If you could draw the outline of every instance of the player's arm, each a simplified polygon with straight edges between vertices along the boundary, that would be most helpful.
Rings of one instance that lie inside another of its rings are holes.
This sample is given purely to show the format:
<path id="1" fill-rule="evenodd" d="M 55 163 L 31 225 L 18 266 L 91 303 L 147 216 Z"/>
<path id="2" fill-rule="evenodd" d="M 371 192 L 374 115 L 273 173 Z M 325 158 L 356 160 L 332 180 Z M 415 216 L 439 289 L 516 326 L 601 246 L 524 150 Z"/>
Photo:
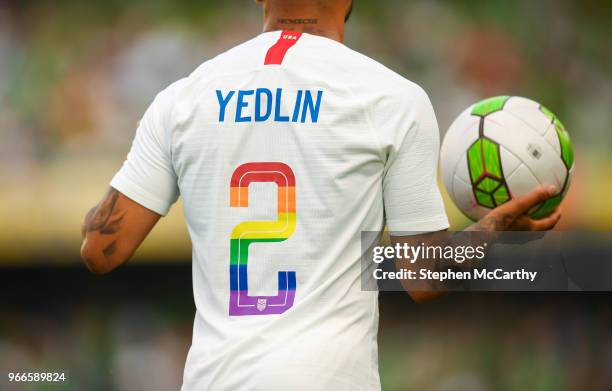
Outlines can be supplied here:
<path id="1" fill-rule="evenodd" d="M 425 280 L 414 280 L 402 279 L 400 281 L 404 289 L 414 301 L 420 304 L 445 295 L 449 292 L 445 289 L 431 286 L 429 282 Z M 422 243 L 426 245 L 433 245 L 447 239 L 446 229 L 439 231 L 426 233 L 417 235 L 403 236 L 396 236 L 391 234 L 390 239 L 392 247 L 398 244 L 403 245 L 405 243 L 411 246 L 417 246 Z M 395 261 L 396 270 L 411 270 L 418 274 L 418 265 L 402 258 Z"/>
<path id="2" fill-rule="evenodd" d="M 97 274 L 103 274 L 108 273 L 128 260 L 145 238 L 160 218 L 159 214 L 152 211 L 133 201 L 115 189 L 111 187 L 98 205 L 92 208 L 86 215 L 81 228 L 83 240 L 81 248 L 81 257 L 90 271 Z"/>
<path id="3" fill-rule="evenodd" d="M 383 195 L 386 221 L 392 244 L 434 243 L 442 240 L 449 225 L 437 181 L 437 173 L 439 149 L 439 131 L 433 108 L 426 93 L 417 87 L 407 90 L 409 94 L 404 93 L 389 100 L 379 110 L 386 114 L 387 121 L 380 124 L 383 145 L 389 145 L 383 181 Z M 403 286 L 414 301 L 421 302 L 440 295 L 430 287 L 422 285 L 419 281 L 402 281 Z M 411 270 L 416 265 L 396 260 L 396 267 Z"/>
<path id="4" fill-rule="evenodd" d="M 470 243 L 448 243 L 449 235 L 445 233 L 448 223 L 438 185 L 437 174 L 439 147 L 439 132 L 433 108 L 425 92 L 420 89 L 412 89 L 412 102 L 402 103 L 406 96 L 400 96 L 386 103 L 386 108 L 382 110 L 392 122 L 387 122 L 386 127 L 395 130 L 387 144 L 392 146 L 388 155 L 383 182 L 383 190 L 386 218 L 393 246 L 397 243 L 436 245 L 466 245 Z M 546 230 L 553 228 L 560 217 L 560 210 L 555 212 L 547 218 L 536 220 L 529 217 L 528 212 L 537 205 L 552 196 L 551 189 L 539 189 L 530 194 L 514 199 L 493 210 L 478 222 L 467 229 L 473 231 L 487 231 L 493 234 L 497 231 Z M 407 280 L 402 282 L 405 289 L 415 301 L 421 302 L 444 294 L 444 287 L 426 286 L 429 282 L 421 280 Z M 417 265 L 400 261 L 395 263 L 399 268 L 412 269 Z M 435 267 L 444 268 L 457 265 L 446 265 L 442 262 L 435 262 Z M 410 124 L 409 128 L 403 130 L 404 124 Z M 465 235 L 464 240 L 469 240 L 470 235 Z"/>
<path id="5" fill-rule="evenodd" d="M 160 218 L 166 214 L 179 195 L 177 178 L 172 161 L 171 135 L 173 124 L 171 113 L 179 90 L 183 81 L 179 81 L 158 94 L 140 121 L 131 149 L 124 164 L 111 181 L 109 190 L 102 200 L 86 216 L 82 225 L 83 244 L 81 250 L 82 258 L 91 271 L 100 274 L 111 271 L 129 259 Z"/>
<path id="6" fill-rule="evenodd" d="M 551 215 L 541 219 L 534 219 L 529 216 L 529 211 L 556 194 L 555 188 L 549 188 L 541 187 L 522 197 L 517 197 L 494 209 L 481 219 L 466 229 L 468 231 L 488 232 L 492 234 L 491 241 L 495 240 L 495 233 L 501 231 L 545 231 L 554 228 L 561 216 L 561 209 L 557 208 Z M 469 243 L 471 236 L 449 236 L 446 230 L 410 236 L 391 236 L 391 242 L 393 246 L 406 243 L 411 246 L 417 246 L 422 243 L 431 246 L 474 246 L 480 243 Z M 404 288 L 415 302 L 421 303 L 445 295 L 448 291 L 441 286 L 433 287 L 428 280 L 411 280 L 405 279 L 401 281 Z M 452 261 L 436 260 L 434 266 L 441 269 L 469 267 L 468 263 L 458 264 Z M 417 271 L 422 265 L 404 260 L 396 260 L 396 268 Z"/>

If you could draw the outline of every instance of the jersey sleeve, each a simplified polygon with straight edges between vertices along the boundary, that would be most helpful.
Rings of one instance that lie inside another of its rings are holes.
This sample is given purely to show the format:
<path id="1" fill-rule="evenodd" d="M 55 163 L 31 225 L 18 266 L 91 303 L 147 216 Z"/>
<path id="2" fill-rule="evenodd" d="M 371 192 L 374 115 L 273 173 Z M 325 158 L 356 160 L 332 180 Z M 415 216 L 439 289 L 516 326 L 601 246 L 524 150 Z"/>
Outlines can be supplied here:
<path id="1" fill-rule="evenodd" d="M 384 206 L 387 226 L 390 231 L 431 232 L 445 229 L 449 226 L 437 180 L 437 171 L 439 151 L 439 131 L 433 107 L 426 93 L 419 87 L 415 85 L 405 91 L 386 108 L 387 128 L 387 156 L 383 180 L 383 190 Z"/>
<path id="2" fill-rule="evenodd" d="M 176 86 L 172 85 L 157 95 L 153 102 L 146 111 L 138 126 L 131 148 L 125 161 L 110 183 L 112 187 L 139 204 L 163 216 L 167 214 L 171 206 L 178 199 L 177 177 L 173 168 L 171 156 L 171 113 L 176 93 Z"/>

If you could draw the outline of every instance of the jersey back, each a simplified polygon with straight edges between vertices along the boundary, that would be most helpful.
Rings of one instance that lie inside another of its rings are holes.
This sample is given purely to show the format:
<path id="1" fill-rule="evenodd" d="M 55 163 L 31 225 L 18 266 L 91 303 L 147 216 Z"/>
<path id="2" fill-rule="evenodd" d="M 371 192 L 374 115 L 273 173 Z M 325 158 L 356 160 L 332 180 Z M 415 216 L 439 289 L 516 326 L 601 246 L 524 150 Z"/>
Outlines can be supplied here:
<path id="1" fill-rule="evenodd" d="M 183 390 L 379 390 L 377 343 L 378 314 L 377 293 L 361 290 L 361 231 L 381 231 L 385 224 L 395 231 L 436 231 L 448 226 L 436 180 L 438 129 L 430 102 L 420 87 L 364 56 L 335 41 L 305 33 L 280 31 L 265 33 L 218 56 L 158 94 L 141 121 L 128 158 L 110 185 L 150 210 L 165 215 L 180 194 L 193 249 L 193 285 L 196 310 L 192 344 L 184 372 Z"/>

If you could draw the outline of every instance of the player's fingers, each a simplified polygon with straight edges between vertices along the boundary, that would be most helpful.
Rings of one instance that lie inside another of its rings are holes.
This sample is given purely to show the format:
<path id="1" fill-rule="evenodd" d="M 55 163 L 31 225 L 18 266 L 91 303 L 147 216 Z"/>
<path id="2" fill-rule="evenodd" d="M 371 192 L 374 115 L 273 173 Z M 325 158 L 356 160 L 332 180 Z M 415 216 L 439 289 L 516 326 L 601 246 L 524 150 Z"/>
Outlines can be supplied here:
<path id="1" fill-rule="evenodd" d="M 524 214 L 532 208 L 528 207 L 532 202 L 534 198 L 539 200 L 543 198 L 549 194 L 544 187 L 539 187 L 527 195 L 518 197 L 514 197 L 509 201 L 502 205 L 497 207 L 495 210 L 499 213 L 504 216 L 508 216 L 515 219 Z M 534 205 L 537 205 L 537 201 Z"/>
<path id="2" fill-rule="evenodd" d="M 526 215 L 521 215 L 513 221 L 512 225 L 509 230 L 516 231 L 528 231 L 532 230 L 532 220 Z"/>
<path id="3" fill-rule="evenodd" d="M 505 204 L 508 205 L 511 210 L 512 215 L 517 216 L 528 213 L 532 208 L 545 201 L 556 194 L 557 190 L 554 186 L 550 186 L 546 187 L 542 186 L 524 196 L 518 197 L 512 204 L 512 201 Z"/>
<path id="4" fill-rule="evenodd" d="M 561 212 L 561 208 L 557 208 L 553 213 L 546 217 L 541 219 L 531 221 L 531 230 L 538 231 L 544 231 L 552 229 L 557 224 L 560 219 L 562 214 Z"/>

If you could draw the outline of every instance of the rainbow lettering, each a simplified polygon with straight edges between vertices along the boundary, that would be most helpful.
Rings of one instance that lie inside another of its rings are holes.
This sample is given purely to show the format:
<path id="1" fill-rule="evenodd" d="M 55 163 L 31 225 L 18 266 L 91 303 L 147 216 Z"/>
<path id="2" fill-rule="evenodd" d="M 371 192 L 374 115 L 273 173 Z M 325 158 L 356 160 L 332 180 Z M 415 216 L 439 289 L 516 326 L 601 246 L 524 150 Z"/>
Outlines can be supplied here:
<path id="1" fill-rule="evenodd" d="M 278 294 L 274 296 L 252 296 L 248 295 L 247 269 L 249 244 L 257 242 L 280 242 L 286 240 L 293 234 L 296 224 L 296 210 L 295 177 L 293 172 L 288 165 L 278 162 L 254 162 L 240 165 L 234 172 L 231 178 L 230 189 L 230 207 L 248 207 L 248 192 L 249 184 L 255 182 L 275 182 L 278 187 L 278 219 L 274 221 L 249 221 L 238 224 L 231 233 L 230 246 L 230 291 L 229 316 L 281 314 L 293 306 L 296 286 L 296 271 L 278 271 Z"/>

